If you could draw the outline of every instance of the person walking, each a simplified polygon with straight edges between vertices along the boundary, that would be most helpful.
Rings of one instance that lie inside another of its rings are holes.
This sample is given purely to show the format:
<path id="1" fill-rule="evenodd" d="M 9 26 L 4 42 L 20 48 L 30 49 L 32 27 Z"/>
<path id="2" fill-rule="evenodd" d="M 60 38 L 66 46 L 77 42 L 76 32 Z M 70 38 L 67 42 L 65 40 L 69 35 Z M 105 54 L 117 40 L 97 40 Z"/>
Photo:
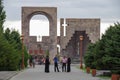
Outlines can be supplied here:
<path id="1" fill-rule="evenodd" d="M 29 60 L 29 64 L 31 68 L 33 64 L 32 65 L 32 60 L 33 60 L 32 56 L 30 56 Z"/>
<path id="2" fill-rule="evenodd" d="M 59 72 L 58 65 L 58 59 L 57 55 L 56 55 L 53 60 L 54 62 L 54 69 L 55 73 L 57 68 L 57 72 Z"/>
<path id="3" fill-rule="evenodd" d="M 33 69 L 34 67 L 35 69 L 35 64 L 36 62 L 34 57 L 32 60 Z"/>
<path id="4" fill-rule="evenodd" d="M 71 70 L 71 59 L 72 58 L 68 57 L 67 62 L 67 72 L 70 72 Z"/>
<path id="5" fill-rule="evenodd" d="M 64 56 L 62 60 L 62 72 L 66 72 L 66 68 L 67 58 Z"/>
<path id="6" fill-rule="evenodd" d="M 50 61 L 49 60 L 49 56 L 46 56 L 45 63 L 45 72 L 47 73 L 51 72 L 49 70 Z"/>

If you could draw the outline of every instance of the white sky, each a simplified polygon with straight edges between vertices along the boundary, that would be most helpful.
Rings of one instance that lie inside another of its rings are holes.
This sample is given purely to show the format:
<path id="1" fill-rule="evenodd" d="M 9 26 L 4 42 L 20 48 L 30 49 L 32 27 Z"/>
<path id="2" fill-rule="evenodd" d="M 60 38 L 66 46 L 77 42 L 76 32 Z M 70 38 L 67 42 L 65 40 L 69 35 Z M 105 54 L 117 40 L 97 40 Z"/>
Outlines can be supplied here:
<path id="1" fill-rule="evenodd" d="M 6 12 L 7 16 L 7 20 L 21 20 L 21 7 L 24 6 L 32 6 L 36 7 L 34 6 L 41 7 L 57 7 L 58 14 L 56 15 L 58 15 L 58 19 L 61 18 L 101 18 L 103 22 L 104 21 L 112 21 L 116 19 L 116 20 L 120 18 L 120 0 L 2 0 L 4 1 L 4 5 Z"/>

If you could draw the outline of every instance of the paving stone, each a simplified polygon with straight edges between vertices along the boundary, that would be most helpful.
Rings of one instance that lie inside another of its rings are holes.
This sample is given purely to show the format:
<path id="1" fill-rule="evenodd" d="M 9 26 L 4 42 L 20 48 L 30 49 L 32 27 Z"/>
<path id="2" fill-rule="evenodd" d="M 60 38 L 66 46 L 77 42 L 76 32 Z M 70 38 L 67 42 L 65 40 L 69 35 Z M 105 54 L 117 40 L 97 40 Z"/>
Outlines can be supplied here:
<path id="1" fill-rule="evenodd" d="M 38 65 L 34 68 L 29 68 L 23 71 L 17 75 L 10 79 L 11 80 L 104 80 L 97 77 L 92 77 L 91 74 L 87 74 L 81 70 L 79 69 L 77 69 L 75 65 L 72 65 L 71 70 L 72 71 L 68 73 L 68 72 L 54 72 L 54 66 L 52 65 L 50 65 L 50 73 L 45 73 L 44 70 L 44 65 Z M 60 70 L 61 71 L 61 67 Z"/>
<path id="2" fill-rule="evenodd" d="M 16 75 L 18 72 L 19 71 L 0 71 L 0 80 L 8 80 L 12 77 Z"/>

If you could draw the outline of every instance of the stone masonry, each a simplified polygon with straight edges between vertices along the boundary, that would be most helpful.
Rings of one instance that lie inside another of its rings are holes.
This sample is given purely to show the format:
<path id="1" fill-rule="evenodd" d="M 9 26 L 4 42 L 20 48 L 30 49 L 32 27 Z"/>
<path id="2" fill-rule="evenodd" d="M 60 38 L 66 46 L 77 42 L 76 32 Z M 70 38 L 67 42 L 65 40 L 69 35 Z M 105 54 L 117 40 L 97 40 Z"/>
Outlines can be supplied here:
<path id="1" fill-rule="evenodd" d="M 57 53 L 57 49 L 56 44 L 57 46 L 57 8 L 55 7 L 22 7 L 22 33 L 24 36 L 24 42 L 28 50 L 36 50 L 35 52 L 37 52 L 37 47 L 38 48 L 40 48 L 36 45 L 40 45 L 38 44 L 42 45 L 42 48 L 48 50 L 49 50 L 51 60 L 56 53 Z M 36 40 L 36 36 L 29 36 L 29 23 L 32 16 L 36 15 L 39 14 L 44 15 L 48 18 L 49 22 L 50 32 L 50 36 L 46 37 L 45 38 L 44 36 L 42 41 L 45 41 L 42 43 L 37 43 Z"/>
<path id="2" fill-rule="evenodd" d="M 66 34 L 64 37 L 64 29 L 62 25 L 65 22 L 63 18 L 61 18 L 60 21 L 60 33 L 61 31 L 60 36 L 60 51 L 62 55 L 64 55 L 68 56 L 68 55 L 72 57 L 80 59 L 79 58 L 80 55 L 76 55 L 78 56 L 75 55 L 79 53 L 79 51 L 75 51 L 81 46 L 77 46 L 77 42 L 79 45 L 80 40 L 79 39 L 80 35 L 82 35 L 84 39 L 83 40 L 83 56 L 87 48 L 87 45 L 90 43 L 95 43 L 100 37 L 100 19 L 83 19 L 73 18 L 69 18 L 65 19 L 66 21 Z M 77 35 L 78 33 L 79 31 L 79 35 Z"/>
<path id="3" fill-rule="evenodd" d="M 82 35 L 83 35 L 84 39 L 83 44 L 84 48 L 83 50 L 84 54 L 87 48 L 87 45 L 90 43 L 95 43 L 100 37 L 100 19 L 96 19 L 90 18 L 92 19 L 87 18 L 89 19 L 70 18 L 65 19 L 61 18 L 60 21 L 60 35 L 61 36 L 57 37 L 57 8 L 55 7 L 22 7 L 22 33 L 24 36 L 24 42 L 30 54 L 34 55 L 38 53 L 42 50 L 45 53 L 46 50 L 49 50 L 50 56 L 51 61 L 52 59 L 57 53 L 57 44 L 61 45 L 60 46 L 60 53 L 61 55 L 68 54 L 72 57 L 77 57 L 73 56 L 73 53 L 76 54 L 80 52 L 78 51 L 80 46 L 76 44 L 79 44 L 79 36 Z M 50 28 L 49 33 L 50 31 L 50 36 L 42 36 L 42 42 L 37 42 L 37 37 L 35 36 L 30 36 L 29 33 L 29 27 L 30 19 L 37 14 L 44 15 L 48 18 L 49 22 L 49 26 Z M 63 25 L 66 20 L 66 36 L 64 36 L 64 29 Z M 79 56 L 78 54 L 77 56 Z"/>

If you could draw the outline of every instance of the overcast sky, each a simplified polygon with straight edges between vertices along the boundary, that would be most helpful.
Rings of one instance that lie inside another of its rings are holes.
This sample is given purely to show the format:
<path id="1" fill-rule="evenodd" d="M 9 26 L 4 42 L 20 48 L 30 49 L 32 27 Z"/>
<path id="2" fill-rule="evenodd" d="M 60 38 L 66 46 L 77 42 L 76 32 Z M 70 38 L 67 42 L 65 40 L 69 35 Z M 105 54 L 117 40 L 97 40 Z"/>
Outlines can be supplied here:
<path id="1" fill-rule="evenodd" d="M 21 18 L 21 7 L 24 6 L 36 6 L 41 7 L 45 6 L 52 7 L 57 7 L 58 14 L 58 18 L 65 18 L 69 17 L 76 18 L 100 18 L 104 21 L 109 21 L 113 20 L 115 21 L 120 18 L 120 0 L 2 0 L 4 1 L 4 5 L 6 12 L 7 16 L 7 20 L 20 20 Z"/>
<path id="2" fill-rule="evenodd" d="M 20 29 L 21 25 L 21 22 L 20 24 L 21 18 L 21 7 L 25 6 L 29 6 L 46 7 L 57 7 L 57 15 L 58 19 L 63 18 L 99 18 L 101 19 L 101 23 L 105 23 L 107 25 L 106 23 L 113 23 L 119 21 L 120 21 L 120 0 L 3 0 L 4 6 L 4 8 L 6 12 L 7 17 L 6 20 L 7 24 L 5 25 L 9 26 L 11 25 L 15 27 L 16 25 L 16 23 L 19 27 Z M 13 21 L 14 23 L 14 24 L 12 23 Z M 15 23 L 15 26 L 14 25 Z"/>

